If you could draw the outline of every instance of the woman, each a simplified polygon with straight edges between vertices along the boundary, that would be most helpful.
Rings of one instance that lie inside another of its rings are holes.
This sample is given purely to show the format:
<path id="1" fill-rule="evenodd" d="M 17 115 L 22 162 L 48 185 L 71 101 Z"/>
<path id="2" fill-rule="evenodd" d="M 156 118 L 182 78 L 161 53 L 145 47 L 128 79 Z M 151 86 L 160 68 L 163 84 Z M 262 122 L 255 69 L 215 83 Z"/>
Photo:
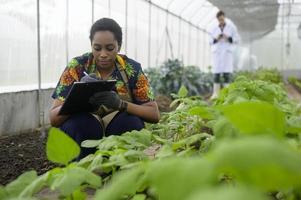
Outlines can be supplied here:
<path id="1" fill-rule="evenodd" d="M 152 92 L 148 81 L 142 70 L 141 65 L 137 62 L 124 56 L 117 54 L 120 50 L 122 42 L 122 33 L 121 28 L 114 20 L 107 18 L 102 18 L 93 24 L 90 31 L 90 37 L 92 52 L 72 59 L 64 71 L 52 96 L 54 100 L 50 112 L 50 121 L 52 126 L 58 127 L 69 135 L 80 145 L 83 140 L 96 139 L 100 139 L 105 135 L 119 134 L 133 130 L 141 130 L 144 126 L 144 121 L 152 123 L 157 123 L 160 118 L 157 104 L 153 99 Z M 95 107 L 95 113 L 81 113 L 69 116 L 58 115 L 60 109 L 72 85 L 76 81 L 94 81 L 98 79 L 106 80 L 113 79 L 117 80 L 114 91 L 97 93 L 90 99 L 90 103 Z M 81 147 L 81 153 L 78 160 L 96 151 L 94 149 L 85 148 Z M 85 73 L 91 74 L 88 77 Z"/>

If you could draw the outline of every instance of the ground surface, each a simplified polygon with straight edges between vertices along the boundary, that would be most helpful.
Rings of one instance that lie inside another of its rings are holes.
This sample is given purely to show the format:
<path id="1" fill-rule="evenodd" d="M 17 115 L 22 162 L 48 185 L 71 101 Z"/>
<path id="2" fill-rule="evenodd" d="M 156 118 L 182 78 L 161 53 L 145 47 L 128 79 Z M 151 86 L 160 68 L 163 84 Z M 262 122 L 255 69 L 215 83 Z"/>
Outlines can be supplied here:
<path id="1" fill-rule="evenodd" d="M 13 136 L 0 137 L 0 185 L 4 185 L 10 182 L 15 179 L 24 172 L 32 169 L 36 170 L 39 175 L 54 167 L 54 165 L 48 161 L 47 162 L 45 151 L 46 137 L 43 138 L 39 132 L 34 133 L 30 133 Z M 286 88 L 289 94 L 289 97 L 292 98 L 301 103 L 301 94 L 293 87 L 287 84 Z M 170 103 L 170 99 L 163 97 L 158 98 L 158 103 L 161 111 L 165 112 L 170 110 L 168 104 Z"/>
<path id="2" fill-rule="evenodd" d="M 0 139 L 0 185 L 4 185 L 10 182 L 16 178 L 16 177 L 24 172 L 32 169 L 37 170 L 38 174 L 42 174 L 54 166 L 54 165 L 47 161 L 45 153 L 45 148 L 46 138 L 42 138 L 40 133 L 35 132 L 33 133 L 23 134 L 19 135 L 2 137 Z"/>

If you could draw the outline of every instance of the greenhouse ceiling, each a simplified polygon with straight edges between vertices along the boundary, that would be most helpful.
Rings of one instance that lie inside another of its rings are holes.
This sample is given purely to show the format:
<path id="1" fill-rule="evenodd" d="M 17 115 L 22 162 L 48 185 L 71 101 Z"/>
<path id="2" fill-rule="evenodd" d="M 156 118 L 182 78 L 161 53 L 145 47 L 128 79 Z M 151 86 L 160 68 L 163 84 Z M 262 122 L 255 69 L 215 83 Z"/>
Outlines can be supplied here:
<path id="1" fill-rule="evenodd" d="M 252 39 L 256 39 L 260 38 L 276 29 L 278 24 L 295 26 L 298 27 L 301 22 L 301 0 L 224 0 L 189 0 L 185 1 L 181 0 L 152 0 L 151 2 L 190 22 L 201 29 L 206 29 L 215 17 L 217 11 L 221 10 L 225 11 L 227 16 L 235 23 L 240 31 L 243 38 L 247 37 Z"/>

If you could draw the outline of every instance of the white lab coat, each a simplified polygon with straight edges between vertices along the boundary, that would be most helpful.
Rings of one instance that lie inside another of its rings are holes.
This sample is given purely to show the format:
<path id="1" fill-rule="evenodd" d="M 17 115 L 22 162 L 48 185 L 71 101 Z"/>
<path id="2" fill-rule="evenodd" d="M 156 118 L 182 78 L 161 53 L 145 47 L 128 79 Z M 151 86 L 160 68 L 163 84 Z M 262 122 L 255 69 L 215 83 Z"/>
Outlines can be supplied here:
<path id="1" fill-rule="evenodd" d="M 212 24 L 209 29 L 210 41 L 211 48 L 213 61 L 212 70 L 213 73 L 232 73 L 233 71 L 233 51 L 234 45 L 238 43 L 240 39 L 237 29 L 233 22 L 228 19 L 226 19 L 226 24 L 222 32 L 217 21 Z M 214 44 L 214 39 L 217 39 L 220 34 L 224 33 L 227 37 L 232 37 L 233 42 L 232 44 L 229 42 L 223 39 Z"/>

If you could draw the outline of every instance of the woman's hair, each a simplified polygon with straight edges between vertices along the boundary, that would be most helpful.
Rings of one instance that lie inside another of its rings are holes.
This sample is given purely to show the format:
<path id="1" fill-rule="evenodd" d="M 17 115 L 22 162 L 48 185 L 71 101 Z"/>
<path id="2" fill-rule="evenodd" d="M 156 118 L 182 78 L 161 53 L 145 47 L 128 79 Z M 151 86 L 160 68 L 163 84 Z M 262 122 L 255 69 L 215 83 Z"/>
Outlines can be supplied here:
<path id="1" fill-rule="evenodd" d="M 225 16 L 225 13 L 221 10 L 217 13 L 216 17 L 219 18 L 221 16 Z"/>
<path id="2" fill-rule="evenodd" d="M 122 43 L 122 32 L 121 28 L 118 23 L 114 20 L 109 18 L 102 18 L 98 20 L 92 25 L 92 26 L 90 30 L 90 35 L 89 37 L 92 44 L 92 41 L 96 32 L 99 31 L 108 31 L 112 32 L 114 36 L 118 43 L 119 47 L 121 47 Z"/>

